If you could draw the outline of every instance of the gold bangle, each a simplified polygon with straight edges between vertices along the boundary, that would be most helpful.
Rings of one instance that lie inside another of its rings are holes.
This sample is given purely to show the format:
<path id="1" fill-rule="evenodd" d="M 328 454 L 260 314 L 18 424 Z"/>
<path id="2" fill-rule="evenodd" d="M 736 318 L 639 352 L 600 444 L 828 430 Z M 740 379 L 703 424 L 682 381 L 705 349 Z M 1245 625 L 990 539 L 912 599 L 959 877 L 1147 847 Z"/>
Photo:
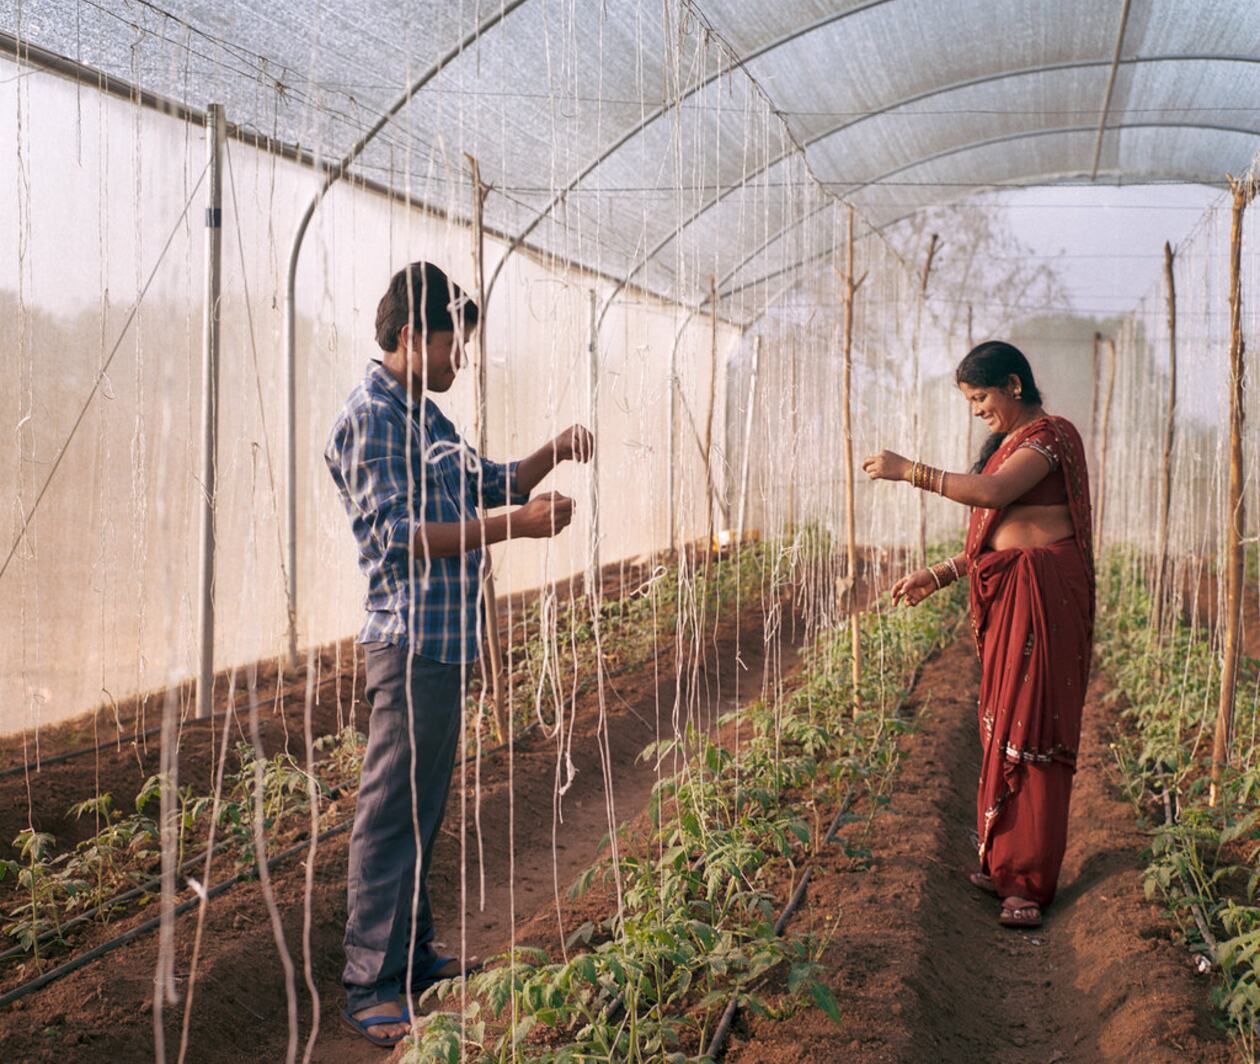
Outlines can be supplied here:
<path id="1" fill-rule="evenodd" d="M 961 577 L 956 564 L 952 556 L 947 559 L 947 562 L 953 574 L 954 582 L 958 581 Z"/>
<path id="2" fill-rule="evenodd" d="M 942 586 L 940 578 L 936 572 L 935 566 L 932 566 L 927 569 L 934 581 L 938 591 L 942 589 Z"/>

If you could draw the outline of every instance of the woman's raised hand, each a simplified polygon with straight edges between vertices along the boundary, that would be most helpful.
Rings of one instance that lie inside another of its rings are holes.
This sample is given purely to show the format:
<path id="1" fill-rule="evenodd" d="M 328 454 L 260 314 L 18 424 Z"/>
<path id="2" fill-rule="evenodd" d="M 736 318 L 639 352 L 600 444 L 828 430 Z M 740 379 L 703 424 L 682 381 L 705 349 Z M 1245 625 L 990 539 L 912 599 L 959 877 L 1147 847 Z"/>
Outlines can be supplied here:
<path id="1" fill-rule="evenodd" d="M 909 605 L 916 606 L 939 588 L 928 569 L 922 569 L 913 572 L 897 581 L 891 589 L 892 603 L 896 605 L 903 600 Z"/>
<path id="2" fill-rule="evenodd" d="M 862 463 L 862 468 L 872 480 L 904 480 L 908 479 L 912 463 L 902 456 L 889 450 L 883 450 L 876 454 L 865 458 Z"/>

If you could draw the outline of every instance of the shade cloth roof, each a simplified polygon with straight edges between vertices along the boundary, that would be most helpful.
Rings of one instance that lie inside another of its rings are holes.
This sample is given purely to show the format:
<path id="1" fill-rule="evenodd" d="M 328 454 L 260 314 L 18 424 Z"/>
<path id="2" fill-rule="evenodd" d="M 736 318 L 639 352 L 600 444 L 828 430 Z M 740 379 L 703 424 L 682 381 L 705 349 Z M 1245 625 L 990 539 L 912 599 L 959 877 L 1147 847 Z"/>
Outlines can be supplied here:
<path id="1" fill-rule="evenodd" d="M 412 85 L 415 91 L 354 162 L 351 170 L 460 216 L 468 200 L 463 154 L 472 153 L 494 191 L 486 202 L 486 221 L 497 231 L 688 303 L 703 300 L 712 273 L 733 316 L 740 293 L 770 277 L 788 277 L 820 253 L 818 238 L 841 200 L 852 202 L 873 227 L 988 188 L 1069 182 L 1220 182 L 1226 172 L 1244 170 L 1260 147 L 1260 21 L 1255 0 L 804 0 L 696 0 L 662 5 L 661 0 L 354 0 L 350 2 L 227 0 L 21 0 L 4 0 L 0 30 L 194 109 L 218 100 L 234 124 L 339 161 Z"/>

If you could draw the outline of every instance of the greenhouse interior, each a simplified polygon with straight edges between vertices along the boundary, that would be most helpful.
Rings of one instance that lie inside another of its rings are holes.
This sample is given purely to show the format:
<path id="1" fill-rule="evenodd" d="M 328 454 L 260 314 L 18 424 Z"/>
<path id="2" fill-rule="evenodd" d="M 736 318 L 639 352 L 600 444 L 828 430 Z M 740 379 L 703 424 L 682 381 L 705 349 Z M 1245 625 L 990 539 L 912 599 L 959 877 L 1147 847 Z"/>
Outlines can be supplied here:
<path id="1" fill-rule="evenodd" d="M 1260 1059 L 1260 425 L 1260 11 L 1253 0 L 276 0 L 5 0 L 0 26 L 1 255 L 0 462 L 5 507 L 0 580 L 0 1054 L 7 1061 L 643 1061 L 1252 1062 Z"/>

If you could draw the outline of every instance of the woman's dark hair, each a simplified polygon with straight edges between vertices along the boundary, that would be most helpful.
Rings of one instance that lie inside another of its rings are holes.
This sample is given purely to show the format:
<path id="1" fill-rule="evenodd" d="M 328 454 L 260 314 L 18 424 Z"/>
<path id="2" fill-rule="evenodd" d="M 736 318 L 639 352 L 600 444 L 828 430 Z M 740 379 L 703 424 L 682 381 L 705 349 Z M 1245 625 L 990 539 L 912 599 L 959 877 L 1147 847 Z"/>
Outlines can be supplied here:
<path id="1" fill-rule="evenodd" d="M 973 348 L 958 365 L 955 375 L 956 383 L 976 387 L 997 388 L 1006 386 L 1011 375 L 1018 377 L 1021 386 L 1020 402 L 1029 407 L 1041 406 L 1042 398 L 1035 382 L 1030 364 L 1022 352 L 1013 345 L 1002 341 L 986 341 Z M 983 443 L 973 471 L 979 474 L 1005 438 L 1005 433 L 991 433 Z"/>
<path id="2" fill-rule="evenodd" d="M 403 326 L 409 323 L 426 335 L 455 331 L 454 319 L 458 315 L 466 326 L 476 326 L 479 316 L 478 307 L 438 266 L 419 260 L 406 266 L 392 277 L 388 288 L 378 305 L 376 317 L 376 341 L 384 352 L 397 350 L 399 333 Z"/>

